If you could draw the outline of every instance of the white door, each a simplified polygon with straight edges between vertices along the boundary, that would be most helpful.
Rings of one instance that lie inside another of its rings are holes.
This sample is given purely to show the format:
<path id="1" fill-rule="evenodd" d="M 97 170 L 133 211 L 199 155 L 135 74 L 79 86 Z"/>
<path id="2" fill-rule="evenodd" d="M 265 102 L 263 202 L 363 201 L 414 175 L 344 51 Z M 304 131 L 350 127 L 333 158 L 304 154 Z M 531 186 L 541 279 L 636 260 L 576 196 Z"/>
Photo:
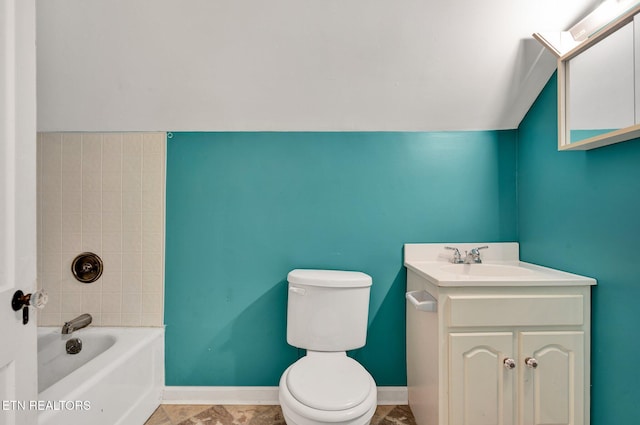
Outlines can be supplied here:
<path id="1" fill-rule="evenodd" d="M 488 333 L 450 333 L 449 390 L 449 416 L 451 425 L 512 425 L 514 421 L 514 383 L 517 372 L 509 362 L 513 362 L 514 337 L 511 332 L 492 332 Z"/>
<path id="2" fill-rule="evenodd" d="M 37 423 L 37 410 L 29 409 L 31 403 L 37 399 L 36 350 L 36 313 L 31 309 L 31 319 L 27 325 L 22 325 L 22 311 L 14 312 L 11 306 L 12 295 L 18 290 L 28 293 L 34 292 L 37 269 L 36 264 L 36 148 L 35 67 L 35 0 L 0 0 L 0 339 L 0 425 L 10 424 L 31 425 Z"/>
<path id="3" fill-rule="evenodd" d="M 584 369 L 584 331 L 550 332 L 521 332 L 520 337 L 520 355 L 519 362 L 521 377 L 519 390 L 522 416 L 521 425 L 542 425 L 546 424 L 567 425 L 583 425 L 585 421 L 585 400 Z M 525 365 L 526 359 L 534 359 L 534 367 Z"/>

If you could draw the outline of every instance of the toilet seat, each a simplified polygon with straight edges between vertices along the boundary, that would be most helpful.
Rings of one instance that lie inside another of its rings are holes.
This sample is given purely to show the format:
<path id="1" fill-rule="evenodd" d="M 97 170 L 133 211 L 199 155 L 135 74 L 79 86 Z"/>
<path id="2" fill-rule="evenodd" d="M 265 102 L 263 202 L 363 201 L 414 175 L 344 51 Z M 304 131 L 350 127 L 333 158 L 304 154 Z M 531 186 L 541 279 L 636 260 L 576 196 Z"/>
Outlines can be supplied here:
<path id="1" fill-rule="evenodd" d="M 279 399 L 287 425 L 368 425 L 377 407 L 377 390 L 375 382 L 369 373 L 356 361 L 347 357 L 345 352 L 318 352 L 308 351 L 306 356 L 302 358 L 287 368 L 280 379 L 279 392 Z M 339 376 L 341 370 L 352 376 L 357 383 L 348 383 Z M 339 401 L 334 392 L 341 391 L 340 385 L 349 388 L 343 392 L 345 399 Z M 353 406 L 340 410 L 332 410 L 313 407 L 311 405 L 335 408 L 347 405 Z M 293 378 L 289 378 L 290 371 L 297 369 Z M 361 399 L 363 388 L 368 388 L 363 399 Z M 294 391 L 289 388 L 289 382 L 293 383 Z M 362 379 L 366 379 L 369 384 L 363 384 Z M 316 387 L 320 380 L 324 382 Z"/>
<path id="2" fill-rule="evenodd" d="M 364 402 L 371 392 L 371 379 L 369 374 L 359 363 L 345 355 L 326 355 L 307 356 L 294 363 L 289 370 L 286 379 L 287 388 L 295 399 L 301 403 L 311 408 L 327 411 L 339 411 L 353 408 Z"/>

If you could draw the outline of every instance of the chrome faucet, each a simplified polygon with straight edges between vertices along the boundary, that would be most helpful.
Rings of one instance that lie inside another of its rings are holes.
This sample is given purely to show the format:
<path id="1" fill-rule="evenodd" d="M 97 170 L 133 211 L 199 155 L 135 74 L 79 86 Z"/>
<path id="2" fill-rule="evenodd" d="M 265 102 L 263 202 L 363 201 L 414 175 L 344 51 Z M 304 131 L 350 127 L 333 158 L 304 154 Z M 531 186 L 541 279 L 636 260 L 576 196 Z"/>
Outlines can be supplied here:
<path id="1" fill-rule="evenodd" d="M 70 334 L 75 331 L 83 328 L 89 325 L 92 321 L 92 315 L 85 313 L 65 323 L 62 328 L 62 334 Z"/>
<path id="2" fill-rule="evenodd" d="M 465 251 L 465 258 L 463 259 L 461 254 L 458 248 L 446 246 L 445 245 L 445 249 L 454 251 L 453 256 L 450 261 L 455 264 L 477 264 L 482 263 L 479 250 L 486 249 L 489 247 L 487 246 L 483 246 L 471 249 L 469 252 Z"/>
<path id="3" fill-rule="evenodd" d="M 465 258 L 464 263 L 469 264 L 473 264 L 473 263 L 477 264 L 482 263 L 479 250 L 484 249 L 488 249 L 488 246 L 484 246 L 480 247 L 474 248 L 467 253 Z"/>

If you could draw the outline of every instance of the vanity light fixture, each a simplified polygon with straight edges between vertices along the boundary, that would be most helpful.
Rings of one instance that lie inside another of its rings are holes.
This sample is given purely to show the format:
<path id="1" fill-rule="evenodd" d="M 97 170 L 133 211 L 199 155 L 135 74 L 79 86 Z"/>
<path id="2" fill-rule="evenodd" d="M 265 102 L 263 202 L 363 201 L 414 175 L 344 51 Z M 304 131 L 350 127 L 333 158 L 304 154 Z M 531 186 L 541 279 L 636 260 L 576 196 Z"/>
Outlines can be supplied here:
<path id="1" fill-rule="evenodd" d="M 629 9 L 633 5 L 639 2 L 636 0 L 607 0 L 602 3 L 593 11 L 568 30 L 572 36 L 576 41 L 580 42 L 585 40 L 595 32 L 610 22 Z"/>
<path id="2" fill-rule="evenodd" d="M 606 0 L 594 10 L 569 29 L 568 31 L 546 32 L 533 33 L 533 37 L 541 43 L 555 55 L 559 57 L 563 56 L 613 21 L 640 3 L 638 0 Z"/>

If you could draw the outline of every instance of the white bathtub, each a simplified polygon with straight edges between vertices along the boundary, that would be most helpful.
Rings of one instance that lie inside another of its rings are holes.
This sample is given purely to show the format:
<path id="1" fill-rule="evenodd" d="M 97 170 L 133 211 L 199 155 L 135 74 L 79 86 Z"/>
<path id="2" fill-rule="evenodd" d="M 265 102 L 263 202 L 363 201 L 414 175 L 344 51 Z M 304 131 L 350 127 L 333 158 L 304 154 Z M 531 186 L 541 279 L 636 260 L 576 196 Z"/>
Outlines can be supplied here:
<path id="1" fill-rule="evenodd" d="M 51 328 L 38 328 L 39 425 L 84 425 L 88 424 L 103 425 L 142 425 L 160 403 L 164 381 L 164 328 L 123 328 L 89 327 L 75 332 L 70 336 L 61 334 L 61 327 Z M 72 337 L 80 338 L 83 343 L 82 351 L 74 355 L 66 354 L 65 342 Z"/>

